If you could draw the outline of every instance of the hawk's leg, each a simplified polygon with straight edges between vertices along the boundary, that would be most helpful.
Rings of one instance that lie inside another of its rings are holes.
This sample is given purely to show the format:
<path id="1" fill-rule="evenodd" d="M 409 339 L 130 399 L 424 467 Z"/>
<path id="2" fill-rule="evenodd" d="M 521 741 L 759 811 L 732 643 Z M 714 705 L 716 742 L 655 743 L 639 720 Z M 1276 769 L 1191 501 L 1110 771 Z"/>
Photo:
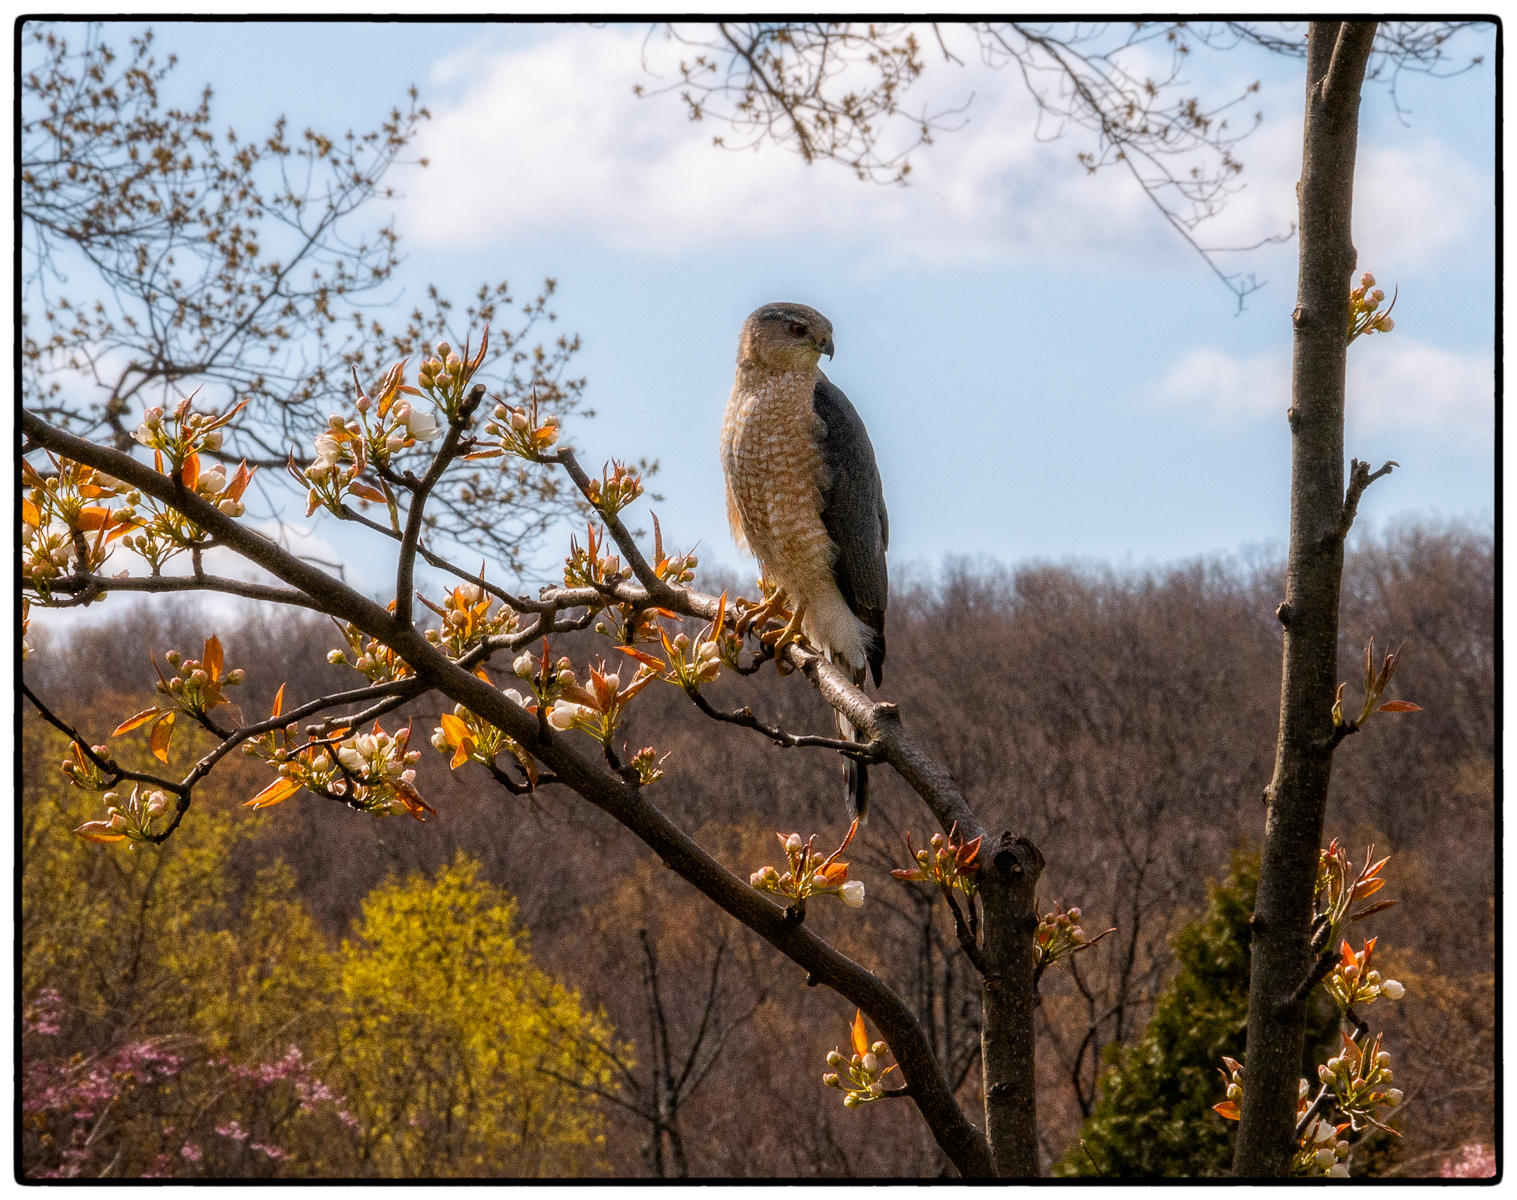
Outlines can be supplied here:
<path id="1" fill-rule="evenodd" d="M 797 605 L 783 629 L 769 631 L 761 635 L 761 642 L 772 649 L 775 658 L 776 668 L 780 674 L 786 674 L 792 669 L 783 656 L 784 648 L 794 642 L 804 641 L 800 627 L 805 615 L 805 609 L 803 605 Z"/>
<path id="2" fill-rule="evenodd" d="M 738 617 L 734 626 L 736 632 L 740 637 L 745 635 L 749 629 L 761 629 L 771 621 L 783 615 L 788 616 L 788 611 L 784 606 L 787 598 L 783 590 L 777 587 L 770 590 L 767 585 L 767 581 L 760 579 L 759 585 L 762 598 L 760 602 L 746 608 Z"/>

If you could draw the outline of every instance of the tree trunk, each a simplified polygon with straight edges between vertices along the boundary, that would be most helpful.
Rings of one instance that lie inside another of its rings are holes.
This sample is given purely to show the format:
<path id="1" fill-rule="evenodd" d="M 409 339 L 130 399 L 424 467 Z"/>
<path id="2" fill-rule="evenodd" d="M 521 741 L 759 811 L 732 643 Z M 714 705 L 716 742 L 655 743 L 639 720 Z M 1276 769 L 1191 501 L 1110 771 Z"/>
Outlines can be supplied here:
<path id="1" fill-rule="evenodd" d="M 1350 290 L 1356 255 L 1351 239 L 1351 210 L 1360 92 L 1374 37 L 1375 22 L 1312 22 L 1309 33 L 1302 173 L 1298 188 L 1300 244 L 1298 302 L 1293 317 L 1291 534 L 1284 601 L 1278 613 L 1285 632 L 1276 766 L 1269 789 L 1264 850 L 1252 929 L 1252 962 L 1242 1118 L 1233 1169 L 1238 1176 L 1276 1177 L 1288 1174 L 1293 1154 L 1298 1088 L 1304 1046 L 1305 998 L 1292 999 L 1311 967 L 1309 928 L 1330 771 L 1344 533 L 1344 398 Z"/>
<path id="2" fill-rule="evenodd" d="M 1034 936 L 1038 921 L 1034 902 L 1036 886 L 1045 861 L 1033 843 L 1006 833 L 988 856 L 982 849 L 979 892 L 983 907 L 982 1075 L 988 1139 L 997 1177 L 1030 1178 L 1041 1173 L 1036 1122 Z"/>

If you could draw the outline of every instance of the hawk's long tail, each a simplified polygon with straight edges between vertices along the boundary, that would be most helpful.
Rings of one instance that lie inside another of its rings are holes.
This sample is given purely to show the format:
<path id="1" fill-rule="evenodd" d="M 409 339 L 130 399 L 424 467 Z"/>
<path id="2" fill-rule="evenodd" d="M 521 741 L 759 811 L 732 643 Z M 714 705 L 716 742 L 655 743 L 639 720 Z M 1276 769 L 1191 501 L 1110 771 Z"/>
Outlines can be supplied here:
<path id="1" fill-rule="evenodd" d="M 850 756 L 845 756 L 843 765 L 847 806 L 850 821 L 856 819 L 861 826 L 867 822 L 868 798 L 868 783 L 867 764 Z M 861 733 L 843 714 L 837 713 L 836 722 L 841 738 L 853 741 L 861 741 Z M 866 673 L 863 667 L 850 672 L 852 682 L 861 687 L 864 682 Z"/>

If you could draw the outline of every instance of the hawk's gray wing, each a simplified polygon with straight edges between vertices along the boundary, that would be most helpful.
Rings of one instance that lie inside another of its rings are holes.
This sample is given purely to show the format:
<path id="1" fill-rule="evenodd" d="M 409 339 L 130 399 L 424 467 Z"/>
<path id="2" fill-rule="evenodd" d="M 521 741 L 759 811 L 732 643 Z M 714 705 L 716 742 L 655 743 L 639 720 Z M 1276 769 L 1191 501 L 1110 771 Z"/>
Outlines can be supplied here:
<path id="1" fill-rule="evenodd" d="M 884 654 L 884 614 L 889 595 L 885 552 L 888 545 L 888 517 L 873 449 L 861 418 L 842 391 L 823 377 L 814 388 L 813 407 L 824 428 L 821 447 L 826 473 L 822 494 L 822 521 L 838 552 L 833 565 L 834 578 L 849 608 L 875 633 L 868 651 L 869 667 L 875 683 L 879 685 Z"/>

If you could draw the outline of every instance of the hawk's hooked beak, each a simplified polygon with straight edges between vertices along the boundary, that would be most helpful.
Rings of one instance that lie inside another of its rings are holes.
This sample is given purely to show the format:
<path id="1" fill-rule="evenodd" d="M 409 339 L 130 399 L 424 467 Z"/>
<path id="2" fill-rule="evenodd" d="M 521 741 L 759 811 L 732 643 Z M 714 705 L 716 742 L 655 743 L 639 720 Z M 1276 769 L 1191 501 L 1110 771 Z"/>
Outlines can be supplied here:
<path id="1" fill-rule="evenodd" d="M 829 335 L 817 343 L 817 348 L 820 354 L 824 354 L 830 360 L 834 355 L 834 345 L 832 337 Z"/>

